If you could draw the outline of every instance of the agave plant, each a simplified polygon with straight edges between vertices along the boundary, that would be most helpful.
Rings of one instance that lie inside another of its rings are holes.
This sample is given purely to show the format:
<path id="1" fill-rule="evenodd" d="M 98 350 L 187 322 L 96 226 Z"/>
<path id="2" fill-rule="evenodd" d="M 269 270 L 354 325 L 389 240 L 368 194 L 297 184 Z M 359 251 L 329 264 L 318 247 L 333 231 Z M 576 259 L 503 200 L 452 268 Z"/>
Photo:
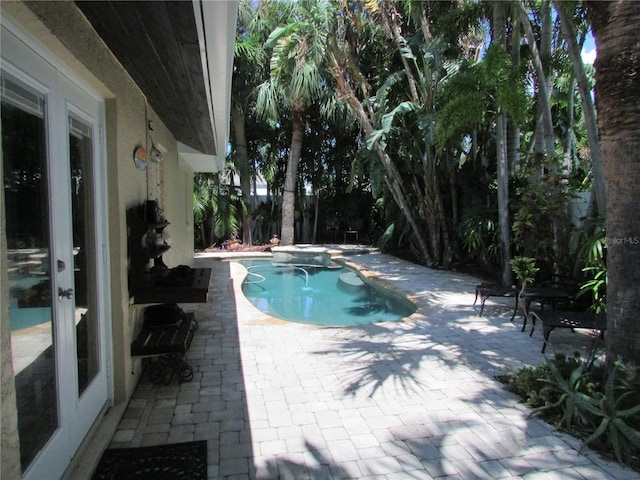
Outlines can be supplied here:
<path id="1" fill-rule="evenodd" d="M 548 379 L 542 377 L 539 381 L 547 384 L 540 392 L 540 396 L 547 396 L 553 398 L 558 397 L 556 401 L 544 405 L 533 410 L 531 414 L 552 410 L 559 408 L 562 409 L 562 415 L 558 423 L 558 427 L 563 424 L 567 430 L 571 430 L 573 419 L 580 414 L 578 407 L 585 401 L 583 397 L 589 398 L 582 392 L 585 380 L 585 370 L 583 364 L 579 364 L 571 372 L 567 380 L 552 360 L 546 360 L 552 376 Z"/>
<path id="2" fill-rule="evenodd" d="M 629 425 L 629 421 L 640 413 L 640 403 L 628 408 L 620 409 L 627 399 L 634 394 L 634 390 L 625 388 L 624 384 L 620 387 L 617 374 L 621 365 L 617 364 L 608 376 L 603 392 L 598 392 L 593 398 L 583 394 L 579 396 L 579 407 L 590 413 L 600 421 L 594 432 L 583 442 L 581 449 L 606 434 L 606 440 L 613 450 L 617 460 L 622 464 L 621 441 L 627 440 L 635 449 L 640 450 L 640 432 Z M 617 396 L 616 390 L 624 390 Z"/>

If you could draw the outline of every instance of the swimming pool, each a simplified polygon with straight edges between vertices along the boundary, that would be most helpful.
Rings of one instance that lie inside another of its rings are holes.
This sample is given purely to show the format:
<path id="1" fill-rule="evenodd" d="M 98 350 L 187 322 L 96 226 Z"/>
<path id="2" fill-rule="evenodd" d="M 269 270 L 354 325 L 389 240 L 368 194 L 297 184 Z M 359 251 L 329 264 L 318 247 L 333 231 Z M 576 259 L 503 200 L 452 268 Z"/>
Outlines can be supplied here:
<path id="1" fill-rule="evenodd" d="M 36 277 L 23 276 L 17 279 L 9 279 L 9 285 L 10 295 L 9 312 L 10 330 L 13 332 L 40 325 L 52 323 L 52 312 L 50 296 L 50 282 L 48 278 L 40 276 Z"/>
<path id="2" fill-rule="evenodd" d="M 270 260 L 243 260 L 239 262 L 247 268 L 247 274 L 242 284 L 242 290 L 246 298 L 259 310 L 271 316 L 293 322 L 329 326 L 347 326 L 398 321 L 414 313 L 416 308 L 411 302 L 394 295 L 383 288 L 362 280 L 355 270 L 339 264 L 332 264 L 328 267 L 307 265 L 275 264 Z"/>

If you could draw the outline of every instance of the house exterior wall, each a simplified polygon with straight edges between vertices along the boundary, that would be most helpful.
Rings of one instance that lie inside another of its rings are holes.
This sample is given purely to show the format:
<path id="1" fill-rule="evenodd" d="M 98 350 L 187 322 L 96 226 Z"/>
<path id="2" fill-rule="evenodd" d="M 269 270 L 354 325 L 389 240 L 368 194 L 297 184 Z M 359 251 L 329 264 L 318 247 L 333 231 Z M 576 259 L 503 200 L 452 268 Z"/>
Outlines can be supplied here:
<path id="1" fill-rule="evenodd" d="M 127 210 L 149 199 L 157 199 L 171 225 L 165 230 L 171 237 L 171 249 L 164 257 L 166 265 L 193 264 L 192 196 L 193 186 L 193 172 L 178 161 L 176 141 L 146 100 L 143 94 L 102 41 L 72 1 L 46 2 L 24 2 L 2 1 L 0 5 L 2 15 L 21 27 L 58 62 L 101 94 L 105 100 L 105 160 L 107 164 L 108 230 L 110 286 L 107 295 L 111 313 L 111 362 L 114 404 L 125 402 L 130 398 L 141 374 L 140 360 L 131 360 L 130 347 L 140 309 L 130 305 L 128 282 L 128 265 Z M 11 363 L 6 259 L 3 253 L 0 266 L 1 362 L 2 478 L 20 478 L 15 473 L 20 471 L 15 403 L 14 382 Z M 161 164 L 149 163 L 147 170 L 139 170 L 133 162 L 133 151 L 138 144 L 151 148 L 149 133 L 163 151 L 163 160 Z M 1 233 L 4 252 L 6 245 L 3 216 Z M 146 129 L 151 123 L 153 131 Z M 5 193 L 0 190 L 0 200 Z"/>

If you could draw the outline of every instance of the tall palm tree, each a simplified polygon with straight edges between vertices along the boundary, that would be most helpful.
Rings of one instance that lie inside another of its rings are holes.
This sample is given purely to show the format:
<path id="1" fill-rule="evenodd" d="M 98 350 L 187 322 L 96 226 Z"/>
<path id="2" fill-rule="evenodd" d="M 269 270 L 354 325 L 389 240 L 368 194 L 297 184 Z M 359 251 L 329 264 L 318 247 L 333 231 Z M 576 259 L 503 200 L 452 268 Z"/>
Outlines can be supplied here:
<path id="1" fill-rule="evenodd" d="M 509 212 L 509 166 L 507 148 L 507 115 L 499 103 L 495 117 L 496 133 L 497 179 L 499 233 L 502 265 L 501 280 L 503 285 L 510 285 L 513 279 L 510 266 L 511 256 L 511 228 Z M 507 40 L 505 32 L 507 26 L 505 15 L 504 2 L 493 2 L 493 33 L 492 44 L 506 50 Z"/>
<path id="2" fill-rule="evenodd" d="M 516 4 L 519 11 L 521 23 L 527 40 L 535 73 L 537 91 L 536 98 L 537 102 L 536 123 L 536 143 L 542 143 L 536 146 L 536 151 L 552 160 L 555 156 L 555 141 L 553 127 L 553 120 L 550 103 L 551 95 L 547 63 L 551 56 L 551 8 L 548 0 L 543 0 L 541 4 L 541 16 L 542 20 L 540 48 L 538 45 L 524 0 L 519 0 Z"/>
<path id="3" fill-rule="evenodd" d="M 242 221 L 243 244 L 252 244 L 252 221 L 251 214 L 257 205 L 251 204 L 251 180 L 254 167 L 249 150 L 249 142 L 246 131 L 247 113 L 255 102 L 255 91 L 266 75 L 266 57 L 263 47 L 263 43 L 266 37 L 262 38 L 264 28 L 263 19 L 252 6 L 250 0 L 243 0 L 239 3 L 238 22 L 234 52 L 235 56 L 231 96 L 232 154 L 239 178 L 242 195 L 245 204 L 248 208 L 244 209 Z"/>
<path id="4" fill-rule="evenodd" d="M 281 245 L 290 245 L 294 243 L 295 199 L 298 166 L 301 156 L 306 124 L 305 115 L 308 107 L 311 103 L 328 99 L 329 92 L 324 74 L 325 56 L 328 37 L 332 30 L 333 12 L 332 2 L 324 0 L 302 0 L 298 2 L 273 2 L 273 7 L 279 11 L 286 23 L 273 30 L 266 43 L 267 48 L 272 49 L 270 64 L 270 77 L 259 88 L 256 111 L 264 117 L 277 121 L 281 109 L 286 107 L 291 118 L 292 128 L 291 143 L 288 157 L 282 202 L 282 220 Z"/>
<path id="5" fill-rule="evenodd" d="M 600 152 L 600 142 L 595 107 L 591 94 L 591 90 L 581 57 L 581 46 L 578 42 L 573 19 L 565 10 L 569 5 L 558 0 L 551 0 L 557 13 L 568 48 L 568 53 L 571 60 L 581 100 L 583 113 L 589 142 L 594 184 L 593 191 L 595 195 L 599 214 L 603 216 L 606 209 L 606 196 L 604 172 Z"/>
<path id="6" fill-rule="evenodd" d="M 511 58 L 499 41 L 494 41 L 487 51 L 483 60 L 474 64 L 463 65 L 446 83 L 442 93 L 440 114 L 438 118 L 438 144 L 443 145 L 452 138 L 468 135 L 476 128 L 495 129 L 496 154 L 497 160 L 496 167 L 497 173 L 501 260 L 501 279 L 504 284 L 509 285 L 511 280 L 510 256 L 511 228 L 509 220 L 508 171 L 505 144 L 505 117 L 508 113 L 514 125 L 518 125 L 524 117 L 527 103 L 524 82 L 511 67 Z"/>
<path id="7" fill-rule="evenodd" d="M 637 131 L 640 120 L 640 90 L 638 86 L 640 30 L 636 28 L 640 20 L 640 3 L 618 0 L 610 2 L 590 2 L 594 33 L 598 52 L 595 65 L 596 71 L 596 105 L 601 144 L 601 151 L 607 182 L 606 230 L 607 234 L 607 359 L 611 366 L 618 360 L 640 364 L 640 324 L 637 319 L 640 308 L 640 295 L 637 290 L 640 283 L 640 216 L 637 209 L 640 204 L 640 138 Z"/>
<path id="8" fill-rule="evenodd" d="M 385 138 L 390 129 L 395 117 L 414 109 L 412 100 L 418 100 L 415 79 L 412 72 L 411 55 L 402 36 L 397 34 L 397 25 L 388 25 L 399 20 L 397 16 L 387 9 L 377 19 L 387 24 L 392 41 L 391 45 L 401 51 L 401 56 L 406 55 L 403 65 L 411 93 L 407 102 L 400 102 L 386 112 L 375 113 L 372 103 L 386 102 L 379 93 L 375 102 L 371 102 L 371 86 L 365 72 L 372 65 L 360 65 L 360 57 L 365 49 L 385 40 L 380 36 L 381 25 L 371 20 L 380 12 L 376 2 L 366 1 L 356 9 L 343 8 L 337 17 L 338 23 L 335 34 L 331 37 L 328 59 L 329 70 L 333 76 L 335 88 L 340 98 L 347 103 L 367 142 L 367 147 L 373 152 L 384 172 L 383 181 L 406 221 L 417 245 L 420 259 L 429 266 L 435 262 L 429 250 L 421 222 L 415 212 L 417 208 L 411 201 L 408 191 L 413 188 L 411 181 L 407 181 L 387 150 Z M 374 76 L 384 74 L 389 67 L 385 65 L 378 65 L 383 71 L 374 72 Z M 379 84 L 381 92 L 385 92 L 387 87 Z M 386 85 L 396 82 L 393 78 L 389 78 Z"/>

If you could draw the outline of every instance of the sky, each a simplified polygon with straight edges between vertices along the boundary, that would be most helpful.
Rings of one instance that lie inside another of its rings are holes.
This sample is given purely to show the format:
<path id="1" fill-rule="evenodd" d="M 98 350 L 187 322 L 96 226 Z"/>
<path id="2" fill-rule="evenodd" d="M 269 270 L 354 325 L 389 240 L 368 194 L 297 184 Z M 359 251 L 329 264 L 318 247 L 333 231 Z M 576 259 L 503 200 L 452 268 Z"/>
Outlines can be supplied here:
<path id="1" fill-rule="evenodd" d="M 582 53 L 581 52 L 583 63 L 588 64 L 593 64 L 595 60 L 596 56 L 596 52 L 595 43 L 594 39 L 591 33 L 589 33 L 586 38 L 583 46 Z"/>

